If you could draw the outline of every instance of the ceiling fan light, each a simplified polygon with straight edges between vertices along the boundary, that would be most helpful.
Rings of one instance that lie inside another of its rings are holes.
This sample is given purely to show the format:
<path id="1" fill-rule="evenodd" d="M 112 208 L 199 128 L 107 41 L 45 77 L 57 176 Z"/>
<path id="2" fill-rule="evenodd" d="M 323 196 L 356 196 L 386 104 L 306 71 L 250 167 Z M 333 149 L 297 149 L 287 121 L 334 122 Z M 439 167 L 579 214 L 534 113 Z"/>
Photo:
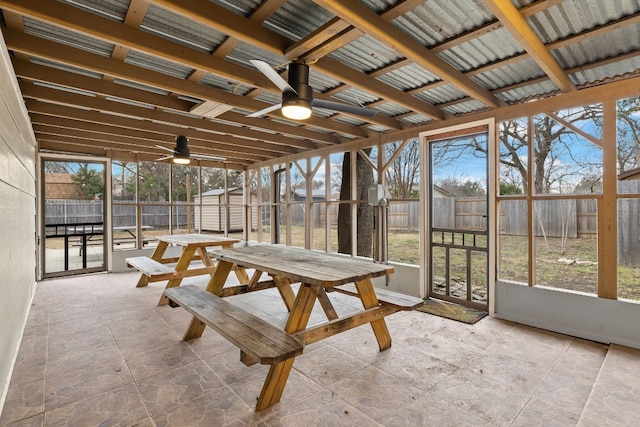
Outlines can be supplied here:
<path id="1" fill-rule="evenodd" d="M 176 139 L 176 147 L 174 148 L 174 152 L 173 163 L 180 164 L 190 164 L 190 151 L 188 147 L 188 138 L 180 134 Z"/>
<path id="2" fill-rule="evenodd" d="M 172 159 L 172 160 L 174 164 L 189 164 L 190 162 L 190 158 L 178 157 L 177 156 Z"/>
<path id="3" fill-rule="evenodd" d="M 303 120 L 308 119 L 311 115 L 311 104 L 306 100 L 297 98 L 299 99 L 287 99 L 283 100 L 281 111 L 284 116 L 290 119 L 297 120 Z"/>

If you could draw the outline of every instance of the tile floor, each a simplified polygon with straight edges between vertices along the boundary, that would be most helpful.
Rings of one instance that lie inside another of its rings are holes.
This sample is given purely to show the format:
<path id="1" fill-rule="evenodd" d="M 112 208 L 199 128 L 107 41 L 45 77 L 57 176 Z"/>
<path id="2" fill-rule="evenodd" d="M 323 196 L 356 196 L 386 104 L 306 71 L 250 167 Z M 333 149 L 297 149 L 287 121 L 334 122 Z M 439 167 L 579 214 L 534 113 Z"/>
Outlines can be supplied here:
<path id="1" fill-rule="evenodd" d="M 375 426 L 595 426 L 638 425 L 637 414 L 640 410 L 640 350 L 604 345 L 490 318 L 468 325 L 418 312 L 402 312 L 386 318 L 393 340 L 393 348 L 380 353 L 368 324 L 308 346 L 297 359 L 280 403 L 257 414 L 253 409 L 268 367 L 260 365 L 248 367 L 239 362 L 239 350 L 208 329 L 202 337 L 187 343 L 180 340 L 190 318 L 184 309 L 155 306 L 164 287 L 162 282 L 136 289 L 137 273 L 92 275 L 44 281 L 39 283 L 0 422 L 0 426 Z M 276 324 L 283 324 L 284 308 L 277 292 L 267 291 L 233 299 Z M 339 313 L 352 310 L 350 297 L 330 293 Z M 322 320 L 321 310 L 311 320 Z"/>

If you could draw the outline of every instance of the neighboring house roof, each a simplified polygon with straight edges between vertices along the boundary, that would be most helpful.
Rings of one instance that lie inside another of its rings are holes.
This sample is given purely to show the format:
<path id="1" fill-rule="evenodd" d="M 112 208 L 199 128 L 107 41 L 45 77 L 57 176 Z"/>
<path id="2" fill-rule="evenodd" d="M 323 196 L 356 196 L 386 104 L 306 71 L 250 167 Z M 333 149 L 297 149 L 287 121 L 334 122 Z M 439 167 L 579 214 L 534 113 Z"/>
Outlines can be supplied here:
<path id="1" fill-rule="evenodd" d="M 437 186 L 438 185 L 433 185 L 433 197 L 454 197 L 454 195 L 450 192 L 441 187 Z"/>
<path id="2" fill-rule="evenodd" d="M 622 173 L 618 175 L 618 180 L 640 180 L 640 167 Z"/>
<path id="3" fill-rule="evenodd" d="M 45 173 L 45 198 L 49 200 L 56 199 L 86 199 L 86 197 L 82 194 L 78 183 L 74 182 L 71 175 L 67 173 Z"/>

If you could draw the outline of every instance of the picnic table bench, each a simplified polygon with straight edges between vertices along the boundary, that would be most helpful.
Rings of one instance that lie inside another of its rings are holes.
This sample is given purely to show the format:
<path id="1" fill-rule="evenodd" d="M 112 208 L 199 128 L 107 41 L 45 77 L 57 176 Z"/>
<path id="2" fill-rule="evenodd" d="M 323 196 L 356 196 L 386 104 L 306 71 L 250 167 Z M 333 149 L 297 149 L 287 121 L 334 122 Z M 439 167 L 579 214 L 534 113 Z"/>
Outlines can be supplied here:
<path id="1" fill-rule="evenodd" d="M 212 328 L 229 341 L 238 347 L 243 353 L 243 362 L 248 365 L 256 362 L 272 365 L 302 354 L 304 345 L 301 340 L 285 332 L 281 329 L 219 297 L 208 292 L 194 285 L 189 285 L 167 289 L 165 293 L 171 306 L 181 306 L 195 317 L 184 335 L 184 340 L 189 340 L 200 336 L 205 325 Z"/>

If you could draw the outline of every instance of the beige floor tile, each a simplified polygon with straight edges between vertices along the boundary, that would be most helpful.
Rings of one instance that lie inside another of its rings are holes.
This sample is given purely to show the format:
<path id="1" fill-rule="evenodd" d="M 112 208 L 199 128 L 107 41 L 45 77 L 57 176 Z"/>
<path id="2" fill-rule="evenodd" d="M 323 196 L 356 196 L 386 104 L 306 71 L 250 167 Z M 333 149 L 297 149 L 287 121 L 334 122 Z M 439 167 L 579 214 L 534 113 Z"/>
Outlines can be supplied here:
<path id="1" fill-rule="evenodd" d="M 69 425 L 205 426 L 220 425 L 272 427 L 309 425 L 346 426 L 585 426 L 634 425 L 640 405 L 640 350 L 599 344 L 487 317 L 472 326 L 419 312 L 400 312 L 386 318 L 393 342 L 392 348 L 380 353 L 369 324 L 306 346 L 303 355 L 296 359 L 280 403 L 257 414 L 253 409 L 269 366 L 255 365 L 248 367 L 240 362 L 238 349 L 208 328 L 201 338 L 184 343 L 181 338 L 191 317 L 184 309 L 155 305 L 166 285 L 165 281 L 136 289 L 137 272 L 118 274 L 102 274 L 56 279 L 38 283 L 0 425 L 38 426 Z M 282 327 L 288 315 L 276 289 L 259 294 L 243 295 L 229 300 Z M 328 294 L 339 313 L 353 311 L 353 298 L 337 293 Z M 317 303 L 310 323 L 327 320 Z M 204 286 L 203 278 L 190 278 L 184 282 Z"/>
<path id="2" fill-rule="evenodd" d="M 515 388 L 526 393 L 533 394 L 538 388 L 542 382 L 551 371 L 551 367 L 537 364 L 529 361 L 511 357 L 504 354 L 492 354 L 482 353 L 472 359 L 460 369 L 463 371 L 467 370 L 481 376 L 493 379 L 501 383 Z"/>
<path id="3" fill-rule="evenodd" d="M 598 375 L 601 369 L 609 347 L 608 345 L 580 339 L 576 339 L 561 357 L 554 369 L 555 372 L 560 372 L 578 378 L 582 378 L 590 382 L 594 381 Z"/>
<path id="4" fill-rule="evenodd" d="M 66 346 L 66 353 L 62 352 L 57 353 L 56 357 L 48 357 L 46 372 L 47 377 L 52 377 L 62 375 L 75 370 L 90 367 L 97 368 L 112 360 L 118 360 L 123 356 L 115 341 L 111 341 L 97 342 L 87 346 L 83 345 L 79 348 L 75 348 L 71 346 Z"/>
<path id="5" fill-rule="evenodd" d="M 251 366 L 247 366 L 240 361 L 240 350 L 234 347 L 231 351 L 204 358 L 203 359 L 208 366 L 227 384 L 231 384 L 235 382 L 259 372 L 266 376 L 269 367 L 265 365 L 255 364 Z"/>
<path id="6" fill-rule="evenodd" d="M 294 365 L 297 370 L 322 385 L 326 387 L 343 379 L 357 371 L 367 367 L 366 363 L 334 347 L 329 345 L 310 352 L 306 352 L 302 355 L 296 358 Z M 378 351 L 376 348 L 371 351 Z"/>
<path id="7" fill-rule="evenodd" d="M 413 347 L 408 346 L 403 348 L 389 357 L 377 361 L 374 366 L 402 381 L 425 392 L 429 390 L 442 381 L 458 369 L 458 367 L 425 353 L 423 348 Z"/>
<path id="8" fill-rule="evenodd" d="M 266 418 L 265 421 L 269 426 L 296 427 L 304 426 L 329 427 L 352 427 L 357 426 L 370 427 L 383 426 L 371 418 L 329 391 L 323 391 L 309 397 L 298 404 L 288 407 L 281 411 Z"/>
<path id="9" fill-rule="evenodd" d="M 157 375 L 167 370 L 188 364 L 200 360 L 187 344 L 181 341 L 177 340 L 174 344 L 163 348 L 149 350 L 145 352 L 137 353 L 128 357 L 125 355 L 126 361 L 130 371 L 136 381 L 137 382 L 144 378 Z"/>
<path id="10" fill-rule="evenodd" d="M 259 415 L 263 418 L 296 404 L 305 399 L 323 390 L 322 387 L 311 379 L 303 375 L 296 370 L 294 362 L 294 369 L 292 369 L 282 395 L 280 402 L 260 412 Z M 230 384 L 230 387 L 249 407 L 254 408 L 264 383 L 267 372 L 258 372 Z"/>
<path id="11" fill-rule="evenodd" d="M 592 383 L 588 382 L 583 379 L 552 371 L 545 379 L 535 393 L 535 397 L 561 407 L 577 414 L 581 413 L 591 392 L 592 387 Z"/>
<path id="12" fill-rule="evenodd" d="M 579 415 L 543 400 L 533 398 L 526 406 L 511 425 L 513 427 L 526 427 L 533 426 L 548 427 L 577 426 Z"/>
<path id="13" fill-rule="evenodd" d="M 625 399 L 632 400 L 640 404 L 640 350 L 620 346 L 616 345 L 612 345 L 605 358 L 604 362 L 596 380 L 595 387 L 605 392 L 619 396 Z"/>
<path id="14" fill-rule="evenodd" d="M 2 426 L 32 417 L 38 414 L 43 413 L 44 409 L 44 404 L 45 380 L 40 380 L 34 382 L 10 388 L 7 393 L 3 409 L 0 415 L 0 426 Z"/>
<path id="15" fill-rule="evenodd" d="M 385 422 L 385 427 L 405 427 L 409 426 L 432 427 L 462 427 L 466 426 L 481 427 L 494 427 L 497 425 L 486 420 L 447 402 L 437 397 L 430 393 L 427 393 L 420 398 Z"/>
<path id="16" fill-rule="evenodd" d="M 159 373 L 155 376 L 144 378 L 137 383 L 143 397 L 145 404 L 157 426 L 200 426 L 251 425 L 254 420 L 259 421 L 260 417 L 246 404 L 205 364 L 200 361 L 196 362 Z"/>
<path id="17" fill-rule="evenodd" d="M 88 396 L 109 390 L 129 383 L 133 383 L 133 379 L 123 358 L 108 361 L 98 366 L 89 366 L 82 368 L 77 368 L 62 375 L 48 377 L 46 381 L 45 390 L 45 410 L 50 410 L 76 401 Z"/>
<path id="18" fill-rule="evenodd" d="M 578 426 L 583 427 L 598 427 L 635 426 L 639 425 L 638 413 L 640 409 L 640 404 L 636 401 L 626 399 L 616 394 L 611 394 L 599 389 L 595 388 L 591 394 L 588 402 L 578 422 Z"/>
<path id="19" fill-rule="evenodd" d="M 40 413 L 31 417 L 7 425 L 7 427 L 44 427 L 44 413 Z"/>
<path id="20" fill-rule="evenodd" d="M 430 393 L 451 404 L 486 420 L 497 426 L 505 426 L 514 420 L 531 396 L 512 387 L 487 377 L 466 371 L 458 370 L 433 388 Z"/>
<path id="21" fill-rule="evenodd" d="M 339 334 L 334 336 L 334 339 L 327 342 L 333 346 L 349 354 L 368 364 L 372 364 L 387 357 L 403 348 L 401 344 L 394 342 L 392 337 L 392 347 L 383 351 L 380 351 L 375 335 L 369 325 L 363 325 L 364 327 L 358 328 L 355 333 L 348 334 Z M 310 351 L 312 350 L 305 347 L 305 351 Z M 390 331 L 391 337 L 395 335 Z"/>
<path id="22" fill-rule="evenodd" d="M 404 409 L 423 395 L 424 391 L 407 383 L 407 382 L 373 366 L 368 366 L 327 387 L 329 390 L 370 417 L 384 425 L 398 413 L 404 411 Z"/>
<path id="23" fill-rule="evenodd" d="M 149 415 L 136 388 L 132 383 L 123 386 L 83 398 L 70 404 L 52 410 L 45 413 L 45 426 L 50 427 L 62 426 L 67 427 L 104 426 L 130 426 L 148 419 Z"/>

